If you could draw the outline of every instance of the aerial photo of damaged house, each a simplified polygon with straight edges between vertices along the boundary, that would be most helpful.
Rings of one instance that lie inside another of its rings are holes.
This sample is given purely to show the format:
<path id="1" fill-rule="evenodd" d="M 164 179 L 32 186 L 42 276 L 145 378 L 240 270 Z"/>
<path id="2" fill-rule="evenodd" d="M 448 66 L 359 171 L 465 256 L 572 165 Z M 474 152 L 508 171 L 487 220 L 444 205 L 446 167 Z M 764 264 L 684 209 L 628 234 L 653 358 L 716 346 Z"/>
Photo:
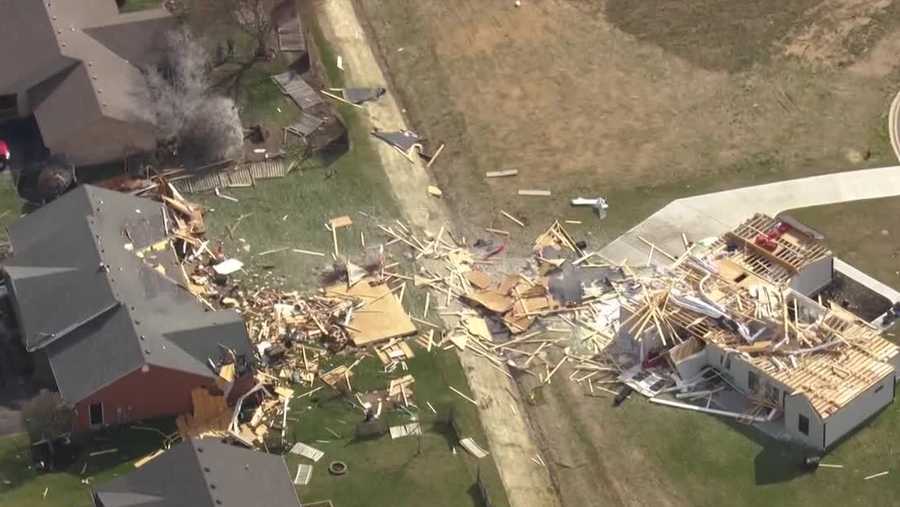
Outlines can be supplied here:
<path id="1" fill-rule="evenodd" d="M 899 505 L 900 302 L 900 0 L 686 0 L 0 0 L 0 303 L 0 507 L 628 507 Z"/>
<path id="2" fill-rule="evenodd" d="M 651 355 L 664 360 L 676 370 L 679 385 L 687 386 L 705 382 L 704 372 L 711 369 L 726 385 L 691 397 L 702 399 L 730 387 L 747 396 L 754 409 L 747 413 L 732 413 L 734 417 L 760 423 L 760 427 L 824 451 L 893 401 L 900 349 L 881 335 L 879 323 L 870 323 L 818 295 L 833 282 L 833 254 L 819 241 L 795 226 L 758 214 L 708 246 L 695 245 L 622 306 L 621 325 L 615 343 L 644 363 Z M 646 378 L 641 380 L 642 389 L 656 395 Z"/>

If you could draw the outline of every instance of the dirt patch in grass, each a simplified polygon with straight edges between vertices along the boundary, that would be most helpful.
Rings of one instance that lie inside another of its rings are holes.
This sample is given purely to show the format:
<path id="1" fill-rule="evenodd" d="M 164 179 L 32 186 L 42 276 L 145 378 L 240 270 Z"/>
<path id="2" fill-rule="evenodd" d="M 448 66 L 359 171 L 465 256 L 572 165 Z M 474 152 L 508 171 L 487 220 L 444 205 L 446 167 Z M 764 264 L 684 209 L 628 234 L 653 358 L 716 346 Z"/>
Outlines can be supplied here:
<path id="1" fill-rule="evenodd" d="M 706 0 L 686 2 L 667 0 L 655 0 L 636 2 L 628 0 L 609 0 L 606 4 L 605 13 L 607 18 L 615 27 L 644 41 L 654 44 L 702 68 L 732 71 L 746 70 L 755 65 L 767 63 L 771 54 L 777 54 L 783 38 L 801 22 L 806 11 L 821 4 L 821 0 L 760 0 L 745 2 Z M 589 0 L 582 0 L 582 4 L 597 4 Z"/>
<path id="2" fill-rule="evenodd" d="M 528 220 L 545 226 L 551 217 L 580 214 L 567 206 L 567 199 L 585 193 L 619 200 L 610 212 L 632 225 L 644 216 L 633 210 L 646 208 L 642 202 L 622 202 L 617 196 L 679 184 L 682 190 L 670 197 L 734 186 L 735 167 L 758 166 L 761 159 L 772 162 L 754 173 L 764 181 L 892 163 L 882 118 L 899 81 L 893 66 L 866 75 L 843 68 L 817 67 L 781 53 L 790 31 L 808 25 L 814 2 L 705 2 L 706 10 L 696 10 L 685 3 L 642 2 L 529 1 L 518 9 L 507 3 L 421 1 L 403 5 L 385 0 L 356 0 L 393 82 L 393 86 L 418 132 L 448 146 L 433 171 L 462 224 L 488 225 L 500 208 L 519 213 Z M 555 195 L 548 200 L 517 198 L 516 188 L 550 189 Z M 519 177 L 507 180 L 484 180 L 484 171 L 518 168 Z M 628 32 L 645 25 L 660 28 L 640 36 Z M 694 22 L 701 14 L 716 30 Z M 884 33 L 894 33 L 892 25 L 883 25 Z"/>

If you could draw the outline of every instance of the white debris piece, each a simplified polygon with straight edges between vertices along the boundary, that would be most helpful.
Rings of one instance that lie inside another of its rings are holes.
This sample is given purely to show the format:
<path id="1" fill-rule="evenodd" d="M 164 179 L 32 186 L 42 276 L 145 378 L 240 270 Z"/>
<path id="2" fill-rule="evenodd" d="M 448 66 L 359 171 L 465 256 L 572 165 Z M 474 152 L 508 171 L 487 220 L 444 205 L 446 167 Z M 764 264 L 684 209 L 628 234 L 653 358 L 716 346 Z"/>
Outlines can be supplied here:
<path id="1" fill-rule="evenodd" d="M 299 464 L 294 480 L 294 485 L 307 485 L 310 481 L 313 470 L 313 466 L 308 464 Z"/>
<path id="2" fill-rule="evenodd" d="M 422 433 L 420 424 L 418 422 L 414 422 L 408 424 L 390 427 L 390 434 L 392 439 L 402 438 L 403 437 L 417 435 L 421 435 Z"/>
<path id="3" fill-rule="evenodd" d="M 215 272 L 221 275 L 228 275 L 238 271 L 243 268 L 243 263 L 237 259 L 231 258 L 233 259 L 228 259 L 212 267 L 215 271 Z"/>
<path id="4" fill-rule="evenodd" d="M 474 456 L 479 459 L 485 458 L 489 453 L 482 448 L 471 438 L 466 438 L 460 439 L 459 444 L 468 452 Z"/>
<path id="5" fill-rule="evenodd" d="M 296 442 L 290 451 L 290 452 L 307 458 L 315 462 L 317 462 L 324 456 L 324 452 L 307 445 L 301 442 Z"/>

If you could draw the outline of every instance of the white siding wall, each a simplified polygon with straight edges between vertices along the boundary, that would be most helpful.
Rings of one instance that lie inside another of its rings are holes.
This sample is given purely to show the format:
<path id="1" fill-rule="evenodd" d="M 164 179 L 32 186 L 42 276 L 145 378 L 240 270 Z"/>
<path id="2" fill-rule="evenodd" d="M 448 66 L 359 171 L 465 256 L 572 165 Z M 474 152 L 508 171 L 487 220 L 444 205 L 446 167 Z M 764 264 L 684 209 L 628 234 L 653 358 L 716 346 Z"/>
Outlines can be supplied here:
<path id="1" fill-rule="evenodd" d="M 804 295 L 808 296 L 817 292 L 831 282 L 833 275 L 833 257 L 829 256 L 813 263 L 805 268 L 791 281 L 790 288 Z"/>
<path id="2" fill-rule="evenodd" d="M 789 395 L 785 397 L 784 415 L 785 429 L 795 441 L 801 442 L 813 448 L 822 450 L 824 430 L 823 423 L 809 402 L 802 394 L 792 396 Z M 808 436 L 799 431 L 799 415 L 805 415 L 809 420 L 809 427 Z"/>
<path id="3" fill-rule="evenodd" d="M 697 376 L 700 372 L 707 364 L 707 353 L 703 350 L 683 359 L 676 364 L 676 368 L 682 379 L 686 381 Z"/>
<path id="4" fill-rule="evenodd" d="M 894 396 L 894 386 L 895 374 L 893 373 L 876 384 L 834 414 L 825 419 L 825 448 L 829 447 L 835 442 L 861 424 L 891 402 Z"/>

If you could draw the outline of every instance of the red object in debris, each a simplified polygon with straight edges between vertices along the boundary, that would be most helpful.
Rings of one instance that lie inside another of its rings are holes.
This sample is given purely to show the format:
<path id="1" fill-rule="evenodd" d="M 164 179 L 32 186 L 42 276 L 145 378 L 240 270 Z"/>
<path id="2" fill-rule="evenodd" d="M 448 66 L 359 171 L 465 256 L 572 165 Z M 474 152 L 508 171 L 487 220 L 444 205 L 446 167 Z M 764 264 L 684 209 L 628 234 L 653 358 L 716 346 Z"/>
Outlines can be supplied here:
<path id="1" fill-rule="evenodd" d="M 755 239 L 754 243 L 759 246 L 769 251 L 774 251 L 777 247 L 777 242 L 769 235 L 763 234 L 759 234 Z"/>
<path id="2" fill-rule="evenodd" d="M 506 246 L 505 242 L 494 249 L 488 252 L 483 258 L 484 260 L 488 259 L 493 256 L 500 253 L 505 250 Z"/>
<path id="3" fill-rule="evenodd" d="M 8 161 L 12 157 L 8 146 L 4 140 L 0 140 L 0 160 Z"/>
<path id="4" fill-rule="evenodd" d="M 778 232 L 780 237 L 780 235 L 782 235 L 786 233 L 790 230 L 791 226 L 788 224 L 784 222 L 780 222 L 776 225 L 776 229 Z"/>

